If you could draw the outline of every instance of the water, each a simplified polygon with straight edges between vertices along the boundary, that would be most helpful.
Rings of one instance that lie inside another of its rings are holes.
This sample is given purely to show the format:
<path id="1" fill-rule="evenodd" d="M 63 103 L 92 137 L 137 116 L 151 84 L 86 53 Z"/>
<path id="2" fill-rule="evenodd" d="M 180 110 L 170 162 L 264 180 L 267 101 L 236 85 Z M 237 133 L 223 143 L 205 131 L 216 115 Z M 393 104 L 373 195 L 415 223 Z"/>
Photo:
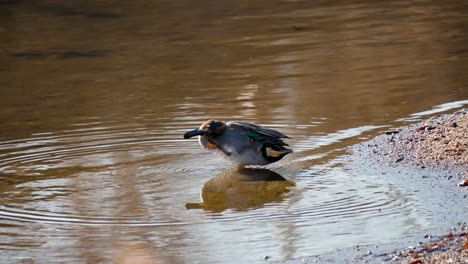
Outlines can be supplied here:
<path id="1" fill-rule="evenodd" d="M 318 1 L 246 1 L 224 2 L 160 1 L 152 3 L 137 1 L 64 2 L 60 1 L 14 1 L 0 1 L 0 92 L 0 179 L 0 262 L 135 263 L 219 263 L 262 262 L 265 255 L 276 261 L 326 252 L 359 244 L 392 242 L 405 235 L 425 230 L 432 225 L 430 212 L 413 195 L 368 175 L 352 175 L 343 168 L 340 155 L 345 154 L 347 146 L 370 138 L 387 129 L 417 121 L 429 114 L 455 110 L 467 105 L 467 6 L 463 1 L 446 4 L 429 1 L 378 3 L 368 1 L 332 3 Z M 268 170 L 236 171 L 223 161 L 201 150 L 195 140 L 182 140 L 183 133 L 198 126 L 208 118 L 249 121 L 277 129 L 294 138 L 288 141 L 295 152 Z"/>

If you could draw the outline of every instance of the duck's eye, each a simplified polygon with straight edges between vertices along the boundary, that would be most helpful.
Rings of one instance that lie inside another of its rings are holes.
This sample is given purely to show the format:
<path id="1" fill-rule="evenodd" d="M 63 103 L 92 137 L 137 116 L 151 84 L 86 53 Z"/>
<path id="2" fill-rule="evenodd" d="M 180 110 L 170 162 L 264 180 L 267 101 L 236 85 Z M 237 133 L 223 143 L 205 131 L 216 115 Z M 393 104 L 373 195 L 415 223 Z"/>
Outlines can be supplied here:
<path id="1" fill-rule="evenodd" d="M 225 125 L 223 122 L 218 121 L 214 121 L 208 125 L 208 130 L 212 132 L 212 133 L 216 135 L 217 135 L 224 131 Z"/>
<path id="2" fill-rule="evenodd" d="M 208 127 L 210 130 L 214 130 L 224 125 L 222 124 L 224 123 L 217 121 L 215 121 L 211 123 L 208 126 Z"/>

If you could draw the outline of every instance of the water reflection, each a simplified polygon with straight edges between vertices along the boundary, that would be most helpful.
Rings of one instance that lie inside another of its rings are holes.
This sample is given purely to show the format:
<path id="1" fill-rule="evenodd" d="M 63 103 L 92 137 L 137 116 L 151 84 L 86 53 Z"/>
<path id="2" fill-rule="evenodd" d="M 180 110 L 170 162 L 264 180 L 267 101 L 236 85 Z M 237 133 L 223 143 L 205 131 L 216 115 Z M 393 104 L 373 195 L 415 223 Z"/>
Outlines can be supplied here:
<path id="1" fill-rule="evenodd" d="M 289 187 L 294 186 L 294 182 L 287 180 L 279 174 L 271 170 L 259 168 L 235 168 L 230 170 L 223 172 L 207 181 L 201 190 L 201 203 L 187 203 L 185 208 L 189 209 L 202 208 L 214 212 L 221 212 L 227 209 L 233 209 L 239 211 L 244 211 L 256 208 L 261 207 L 268 203 L 280 202 L 285 198 L 285 194 L 289 192 Z"/>

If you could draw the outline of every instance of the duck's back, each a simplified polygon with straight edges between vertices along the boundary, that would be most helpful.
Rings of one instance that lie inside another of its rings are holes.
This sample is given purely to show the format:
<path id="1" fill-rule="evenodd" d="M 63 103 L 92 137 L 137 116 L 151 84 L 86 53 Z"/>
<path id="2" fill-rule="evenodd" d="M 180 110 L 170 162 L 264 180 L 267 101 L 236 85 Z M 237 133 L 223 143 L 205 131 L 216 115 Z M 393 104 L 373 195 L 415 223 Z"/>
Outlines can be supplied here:
<path id="1" fill-rule="evenodd" d="M 240 165 L 265 165 L 274 162 L 270 159 L 265 158 L 265 144 L 269 144 L 269 146 L 277 144 L 279 149 L 286 144 L 280 140 L 280 137 L 287 137 L 277 131 L 268 129 L 263 129 L 262 127 L 247 123 L 231 122 L 233 123 L 228 123 L 228 125 L 222 134 L 213 139 L 214 143 L 225 150 L 223 151 L 216 151 L 224 158 Z M 226 152 L 231 154 L 227 156 Z M 280 157 L 274 161 L 281 159 Z"/>

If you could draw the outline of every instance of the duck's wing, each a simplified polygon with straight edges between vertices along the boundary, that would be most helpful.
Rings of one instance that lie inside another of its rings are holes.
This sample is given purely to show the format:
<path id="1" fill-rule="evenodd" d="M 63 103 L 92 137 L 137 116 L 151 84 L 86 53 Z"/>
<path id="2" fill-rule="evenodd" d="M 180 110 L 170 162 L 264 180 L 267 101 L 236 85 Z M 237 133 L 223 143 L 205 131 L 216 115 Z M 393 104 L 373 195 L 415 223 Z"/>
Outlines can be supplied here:
<path id="1" fill-rule="evenodd" d="M 236 129 L 241 129 L 239 130 L 245 131 L 244 134 L 249 137 L 255 140 L 259 139 L 268 140 L 278 140 L 282 138 L 291 138 L 287 136 L 278 131 L 272 129 L 268 129 L 261 126 L 245 122 L 237 121 L 231 121 L 226 123 L 229 127 Z"/>

